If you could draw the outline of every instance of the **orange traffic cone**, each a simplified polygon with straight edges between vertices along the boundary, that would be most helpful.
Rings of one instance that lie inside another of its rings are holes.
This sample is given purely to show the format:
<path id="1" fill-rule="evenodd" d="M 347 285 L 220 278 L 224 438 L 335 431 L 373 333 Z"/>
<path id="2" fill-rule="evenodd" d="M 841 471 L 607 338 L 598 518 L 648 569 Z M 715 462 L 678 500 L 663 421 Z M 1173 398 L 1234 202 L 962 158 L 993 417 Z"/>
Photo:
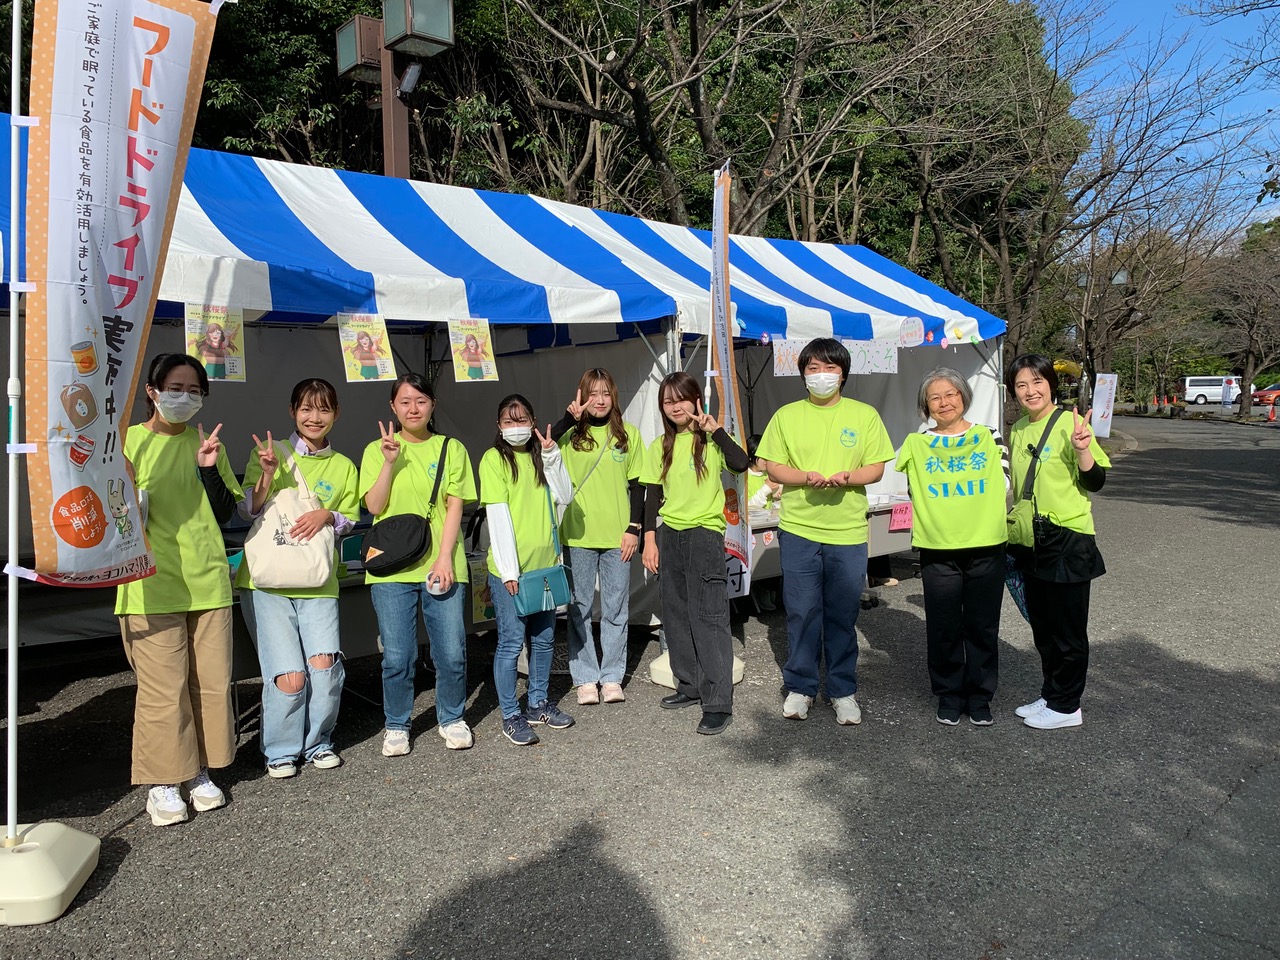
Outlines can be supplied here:
<path id="1" fill-rule="evenodd" d="M 1273 400 L 1269 407 L 1269 412 L 1267 418 L 1268 422 L 1275 422 L 1276 418 L 1275 400 L 1273 397 Z"/>

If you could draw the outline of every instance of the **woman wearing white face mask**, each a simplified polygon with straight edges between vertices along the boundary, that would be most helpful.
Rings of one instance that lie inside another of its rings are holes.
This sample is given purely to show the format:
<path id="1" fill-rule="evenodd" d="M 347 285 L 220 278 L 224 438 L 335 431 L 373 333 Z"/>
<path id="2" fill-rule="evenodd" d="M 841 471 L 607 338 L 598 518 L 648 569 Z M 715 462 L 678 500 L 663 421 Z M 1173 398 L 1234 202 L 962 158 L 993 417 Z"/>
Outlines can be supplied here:
<path id="1" fill-rule="evenodd" d="M 193 431 L 186 424 L 201 408 L 210 381 L 198 360 L 185 354 L 161 354 L 152 361 L 146 384 L 147 422 L 129 427 L 124 446 L 125 457 L 132 464 L 138 489 L 148 493 L 146 532 L 156 563 L 155 575 L 118 587 L 117 608 L 126 654 L 137 676 L 131 777 L 135 784 L 152 784 L 146 806 L 154 825 L 163 826 L 188 819 L 187 797 L 197 811 L 213 810 L 226 804 L 225 794 L 209 779 L 208 769 L 226 767 L 234 760 L 235 742 L 230 686 L 232 661 L 231 590 L 220 524 L 229 519 L 242 494 L 218 437 L 221 424 L 206 436 L 202 425 Z"/>
<path id="2" fill-rule="evenodd" d="M 548 698 L 548 684 L 554 644 L 555 610 L 519 615 L 515 601 L 521 573 L 548 567 L 557 562 L 551 502 L 565 506 L 573 499 L 573 487 L 549 426 L 545 433 L 538 431 L 532 405 L 522 396 L 514 393 L 501 401 L 498 408 L 498 431 L 493 447 L 484 453 L 479 466 L 481 500 L 486 506 L 490 536 L 488 563 L 490 589 L 498 628 L 498 643 L 494 661 L 495 686 L 502 714 L 503 734 L 515 745 L 531 745 L 539 740 L 531 725 L 560 729 L 570 727 L 575 721 Z M 521 711 L 516 689 L 518 657 L 527 637 L 530 643 L 527 710 Z"/>
<path id="3" fill-rule="evenodd" d="M 804 720 L 818 692 L 820 662 L 826 654 L 826 689 L 841 725 L 859 724 L 862 715 L 857 700 L 857 645 L 855 628 L 866 570 L 868 529 L 866 485 L 878 481 L 895 452 L 878 413 L 869 405 L 840 396 L 851 364 L 849 352 L 838 340 L 823 337 L 807 344 L 797 361 L 810 396 L 780 408 L 767 426 L 757 451 L 758 460 L 765 463 L 769 479 L 783 484 L 779 525 L 779 546 L 790 653 L 782 671 L 787 692 L 782 713 L 788 719 Z"/>

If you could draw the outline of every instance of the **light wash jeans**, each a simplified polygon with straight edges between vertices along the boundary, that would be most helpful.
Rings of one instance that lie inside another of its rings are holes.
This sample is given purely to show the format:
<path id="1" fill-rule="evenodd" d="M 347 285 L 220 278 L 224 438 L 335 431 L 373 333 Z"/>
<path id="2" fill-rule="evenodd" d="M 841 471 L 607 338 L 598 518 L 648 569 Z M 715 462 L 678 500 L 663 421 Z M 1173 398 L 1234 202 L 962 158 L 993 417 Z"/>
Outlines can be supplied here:
<path id="1" fill-rule="evenodd" d="M 419 604 L 429 640 L 431 657 L 436 673 L 436 720 L 441 727 L 463 718 L 466 697 L 465 584 L 455 583 L 448 593 L 436 597 L 429 593 L 425 583 L 373 583 L 370 588 L 383 645 L 383 666 L 382 675 L 385 727 L 390 730 L 409 730 L 414 697 L 414 681 L 417 652 L 417 633 L 416 620 Z"/>
<path id="2" fill-rule="evenodd" d="M 527 701 L 530 707 L 537 706 L 548 699 L 549 676 L 553 658 L 556 611 L 545 611 L 522 617 L 516 613 L 515 601 L 502 581 L 492 574 L 488 575 L 498 631 L 498 639 L 494 662 L 494 680 L 503 719 L 511 719 L 521 712 L 516 690 L 519 653 L 524 645 L 527 633 L 530 643 Z"/>
<path id="3" fill-rule="evenodd" d="M 309 760 L 320 752 L 332 749 L 332 735 L 338 715 L 346 669 L 340 656 L 338 600 L 334 598 L 293 599 L 261 590 L 251 591 L 257 646 L 263 683 L 261 749 L 267 763 L 300 759 Z M 291 671 L 305 675 L 303 689 L 297 694 L 285 693 L 274 680 Z M 310 657 L 326 655 L 334 656 L 333 666 L 321 670 L 311 665 Z"/>
<path id="4" fill-rule="evenodd" d="M 569 570 L 574 599 L 568 608 L 569 630 L 568 648 L 570 672 L 575 686 L 594 683 L 622 683 L 626 667 L 629 611 L 630 564 L 622 562 L 620 547 L 607 550 L 571 546 L 565 554 L 565 563 Z M 601 655 L 598 660 L 592 632 L 591 610 L 598 576 L 600 587 L 600 638 Z"/>

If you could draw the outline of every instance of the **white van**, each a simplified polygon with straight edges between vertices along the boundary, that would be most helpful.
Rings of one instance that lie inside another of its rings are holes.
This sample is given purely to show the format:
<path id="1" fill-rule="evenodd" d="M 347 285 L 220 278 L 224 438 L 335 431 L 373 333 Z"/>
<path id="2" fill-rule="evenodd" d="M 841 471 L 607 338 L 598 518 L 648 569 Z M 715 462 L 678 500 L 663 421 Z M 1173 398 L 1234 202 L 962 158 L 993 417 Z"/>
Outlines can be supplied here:
<path id="1" fill-rule="evenodd" d="M 1208 403 L 1222 404 L 1223 400 L 1224 384 L 1229 384 L 1229 399 L 1232 404 L 1238 403 L 1242 390 L 1242 381 L 1240 377 L 1232 376 L 1195 376 L 1183 378 L 1183 395 L 1186 403 L 1202 405 Z"/>

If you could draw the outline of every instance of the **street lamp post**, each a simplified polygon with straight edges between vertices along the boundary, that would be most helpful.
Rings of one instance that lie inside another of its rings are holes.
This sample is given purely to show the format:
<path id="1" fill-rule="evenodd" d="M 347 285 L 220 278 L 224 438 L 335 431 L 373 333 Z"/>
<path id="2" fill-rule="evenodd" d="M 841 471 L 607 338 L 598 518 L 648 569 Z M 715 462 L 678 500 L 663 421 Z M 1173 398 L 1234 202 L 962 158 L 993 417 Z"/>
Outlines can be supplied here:
<path id="1" fill-rule="evenodd" d="M 454 42 L 453 0 L 383 0 L 383 19 L 358 15 L 336 30 L 338 76 L 366 83 L 380 83 L 385 175 L 408 179 L 410 172 L 408 95 L 416 87 L 422 68 L 415 58 L 425 58 L 450 49 Z"/>

